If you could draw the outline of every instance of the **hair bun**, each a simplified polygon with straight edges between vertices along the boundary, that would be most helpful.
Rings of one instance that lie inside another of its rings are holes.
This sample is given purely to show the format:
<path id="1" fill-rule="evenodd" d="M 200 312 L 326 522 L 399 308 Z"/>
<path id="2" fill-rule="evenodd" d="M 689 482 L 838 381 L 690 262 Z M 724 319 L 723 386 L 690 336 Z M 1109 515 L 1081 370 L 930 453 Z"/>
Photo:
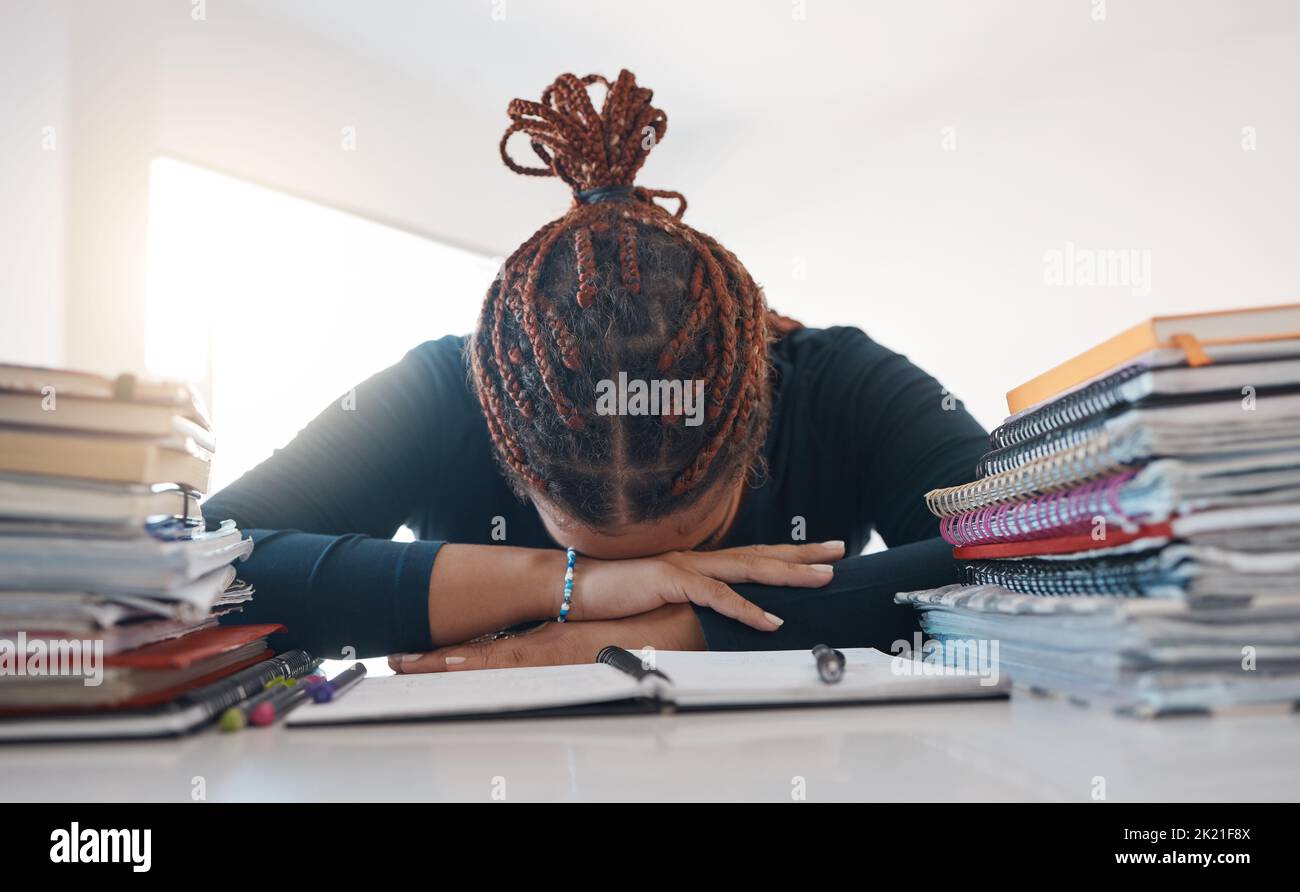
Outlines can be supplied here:
<path id="1" fill-rule="evenodd" d="M 511 123 L 502 138 L 499 149 L 504 163 L 516 173 L 532 176 L 558 176 L 577 193 L 631 187 L 650 150 L 666 133 L 667 115 L 650 104 L 654 91 L 638 86 L 634 75 L 624 68 L 612 85 L 605 77 L 593 74 L 580 78 L 572 74 L 561 74 L 543 93 L 539 103 L 515 98 L 507 107 Z M 518 164 L 508 155 L 507 142 L 518 131 L 528 135 L 532 149 L 545 166 L 531 167 Z M 607 89 L 599 113 L 593 104 L 588 88 L 598 83 Z"/>

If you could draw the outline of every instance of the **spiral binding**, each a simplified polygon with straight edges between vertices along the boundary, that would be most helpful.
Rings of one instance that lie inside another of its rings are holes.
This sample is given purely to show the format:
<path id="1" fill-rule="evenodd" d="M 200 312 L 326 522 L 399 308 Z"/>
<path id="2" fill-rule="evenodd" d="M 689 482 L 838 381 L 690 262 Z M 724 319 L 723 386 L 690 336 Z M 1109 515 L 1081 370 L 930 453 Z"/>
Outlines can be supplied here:
<path id="1" fill-rule="evenodd" d="M 1128 402 L 1122 391 L 1121 385 L 1149 370 L 1144 366 L 1129 366 L 1027 414 L 1009 421 L 994 430 L 990 437 L 991 445 L 998 449 L 1030 440 L 1052 430 L 1081 422 Z"/>
<path id="2" fill-rule="evenodd" d="M 1019 593 L 1049 596 L 1105 595 L 1127 597 L 1141 597 L 1174 584 L 1183 586 L 1160 561 L 1159 555 L 1142 554 L 1123 558 L 1065 561 L 1027 560 L 1007 561 L 988 560 L 969 562 L 964 567 L 967 584 L 997 585 Z"/>
<path id="3" fill-rule="evenodd" d="M 1110 419 L 1103 416 L 1073 427 L 1050 430 L 1036 439 L 992 450 L 980 458 L 975 470 L 975 477 L 981 478 L 1003 473 L 1057 453 L 1076 447 L 1097 434 Z"/>
<path id="4" fill-rule="evenodd" d="M 1003 503 L 1016 502 L 1067 489 L 1126 470 L 1139 456 L 1135 437 L 1131 434 L 1115 436 L 1103 430 L 1088 440 L 1075 447 L 999 474 L 969 483 L 930 491 L 925 496 L 927 508 L 938 517 L 949 517 Z"/>
<path id="5" fill-rule="evenodd" d="M 1124 512 L 1121 501 L 1121 491 L 1139 472 L 1132 470 L 1065 491 L 1015 503 L 987 507 L 955 516 L 942 517 L 940 531 L 943 538 L 954 546 L 978 545 L 999 542 L 1027 541 L 1089 531 L 1095 517 L 1101 516 L 1109 522 L 1125 524 L 1136 523 L 1138 519 Z"/>

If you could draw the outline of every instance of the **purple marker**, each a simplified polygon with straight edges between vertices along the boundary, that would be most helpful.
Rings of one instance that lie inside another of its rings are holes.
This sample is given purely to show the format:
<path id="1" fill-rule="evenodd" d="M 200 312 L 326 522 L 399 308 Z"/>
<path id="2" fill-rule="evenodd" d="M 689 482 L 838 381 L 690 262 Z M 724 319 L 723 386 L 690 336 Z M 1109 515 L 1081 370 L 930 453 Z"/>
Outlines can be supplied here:
<path id="1" fill-rule="evenodd" d="M 311 690 L 311 696 L 315 703 L 328 703 L 339 697 L 349 689 L 361 681 L 366 675 L 367 670 L 363 663 L 358 662 L 332 679 L 315 684 Z"/>

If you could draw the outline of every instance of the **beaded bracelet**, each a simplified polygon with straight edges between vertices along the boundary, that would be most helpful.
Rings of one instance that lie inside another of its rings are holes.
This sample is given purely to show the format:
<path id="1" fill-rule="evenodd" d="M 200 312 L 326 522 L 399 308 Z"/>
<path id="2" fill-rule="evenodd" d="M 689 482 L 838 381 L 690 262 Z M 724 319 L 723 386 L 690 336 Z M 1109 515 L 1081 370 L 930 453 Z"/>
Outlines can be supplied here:
<path id="1" fill-rule="evenodd" d="M 572 547 L 568 547 L 566 552 L 567 562 L 564 580 L 564 589 L 561 609 L 557 618 L 557 622 L 563 623 L 567 621 L 567 616 L 571 609 L 574 578 L 574 569 L 576 561 L 576 550 Z"/>

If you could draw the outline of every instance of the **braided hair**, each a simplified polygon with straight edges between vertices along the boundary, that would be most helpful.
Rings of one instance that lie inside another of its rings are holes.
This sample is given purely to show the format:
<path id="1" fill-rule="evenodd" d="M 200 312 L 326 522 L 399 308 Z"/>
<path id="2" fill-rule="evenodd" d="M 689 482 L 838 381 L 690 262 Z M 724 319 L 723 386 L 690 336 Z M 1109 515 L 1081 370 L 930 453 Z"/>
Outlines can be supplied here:
<path id="1" fill-rule="evenodd" d="M 625 69 L 612 83 L 602 76 L 562 74 L 533 102 L 516 98 L 507 108 L 511 122 L 499 145 L 505 166 L 524 176 L 557 176 L 575 192 L 568 213 L 542 227 L 508 257 L 486 296 L 475 334 L 468 345 L 471 374 L 497 455 L 519 495 L 537 491 L 574 518 L 592 527 L 652 520 L 687 507 L 720 480 L 735 480 L 756 469 L 770 409 L 768 341 L 800 326 L 767 310 L 762 292 L 735 256 L 712 238 L 680 222 L 687 205 L 681 193 L 637 187 L 633 181 L 651 149 L 666 133 L 668 117 Z M 621 371 L 630 379 L 704 381 L 703 422 L 686 424 L 678 403 L 656 416 L 597 413 L 597 382 L 618 378 Z M 512 159 L 507 144 L 516 133 L 524 133 L 541 166 L 525 166 Z M 589 90 L 599 85 L 606 93 L 598 112 Z M 667 211 L 656 199 L 676 200 L 676 212 Z"/>

